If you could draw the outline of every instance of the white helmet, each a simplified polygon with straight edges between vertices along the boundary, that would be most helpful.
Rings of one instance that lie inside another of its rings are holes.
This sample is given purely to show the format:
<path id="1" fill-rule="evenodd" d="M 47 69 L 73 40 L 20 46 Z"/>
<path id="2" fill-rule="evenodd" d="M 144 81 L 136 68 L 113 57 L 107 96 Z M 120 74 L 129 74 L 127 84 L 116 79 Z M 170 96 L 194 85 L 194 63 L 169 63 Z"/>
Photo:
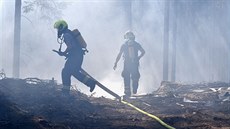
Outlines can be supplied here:
<path id="1" fill-rule="evenodd" d="M 129 31 L 127 31 L 124 36 L 124 39 L 135 40 L 135 34 L 134 36 L 133 32 Z"/>

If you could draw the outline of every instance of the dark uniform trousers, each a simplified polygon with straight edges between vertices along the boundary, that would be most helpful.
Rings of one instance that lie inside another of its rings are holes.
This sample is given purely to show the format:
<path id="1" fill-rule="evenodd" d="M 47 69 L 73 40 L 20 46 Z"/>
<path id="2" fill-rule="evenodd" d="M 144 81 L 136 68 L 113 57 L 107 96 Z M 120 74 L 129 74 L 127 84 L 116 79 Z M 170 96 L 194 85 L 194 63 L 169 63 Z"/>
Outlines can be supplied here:
<path id="1" fill-rule="evenodd" d="M 131 79 L 132 81 L 132 86 L 134 95 L 135 94 L 137 93 L 138 85 L 140 77 L 139 68 L 139 61 L 135 61 L 125 60 L 124 63 L 124 68 L 122 72 L 122 76 L 124 80 L 124 91 L 125 95 L 130 96 L 131 96 L 131 92 L 130 85 Z"/>
<path id="2" fill-rule="evenodd" d="M 69 90 L 71 85 L 71 77 L 72 75 L 81 82 L 85 84 L 90 87 L 91 86 L 89 86 L 91 82 L 89 82 L 93 80 L 92 79 L 86 75 L 82 73 L 81 72 L 81 68 L 83 60 L 83 53 L 76 53 L 78 52 L 74 53 L 69 54 L 69 55 L 66 62 L 65 63 L 64 68 L 62 70 L 62 82 L 64 86 L 63 88 L 67 90 Z"/>

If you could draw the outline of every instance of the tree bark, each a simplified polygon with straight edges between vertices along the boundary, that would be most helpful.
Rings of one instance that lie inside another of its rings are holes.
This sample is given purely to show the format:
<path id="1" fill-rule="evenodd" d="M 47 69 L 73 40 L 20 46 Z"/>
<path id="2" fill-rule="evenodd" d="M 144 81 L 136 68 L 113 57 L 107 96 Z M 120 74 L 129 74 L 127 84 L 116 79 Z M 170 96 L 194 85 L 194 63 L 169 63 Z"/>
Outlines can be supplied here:
<path id="1" fill-rule="evenodd" d="M 13 77 L 18 78 L 19 78 L 20 68 L 20 39 L 21 23 L 21 0 L 15 0 L 15 20 L 14 25 L 15 23 L 14 28 L 14 48 L 13 63 Z"/>
<path id="2" fill-rule="evenodd" d="M 125 10 L 127 21 L 128 22 L 127 25 L 128 30 L 131 30 L 132 32 L 132 0 L 129 0 L 125 2 Z"/>
<path id="3" fill-rule="evenodd" d="M 172 68 L 171 77 L 171 81 L 174 82 L 176 81 L 176 50 L 177 34 L 177 11 L 178 3 L 177 5 L 176 0 L 174 0 L 173 7 L 174 11 L 172 12 L 174 12 L 173 23 L 173 37 L 172 41 L 173 39 L 172 44 Z"/>
<path id="4" fill-rule="evenodd" d="M 169 51 L 168 53 L 169 43 L 169 0 L 165 0 L 164 18 L 164 37 L 163 52 L 163 81 L 168 81 L 168 55 Z"/>

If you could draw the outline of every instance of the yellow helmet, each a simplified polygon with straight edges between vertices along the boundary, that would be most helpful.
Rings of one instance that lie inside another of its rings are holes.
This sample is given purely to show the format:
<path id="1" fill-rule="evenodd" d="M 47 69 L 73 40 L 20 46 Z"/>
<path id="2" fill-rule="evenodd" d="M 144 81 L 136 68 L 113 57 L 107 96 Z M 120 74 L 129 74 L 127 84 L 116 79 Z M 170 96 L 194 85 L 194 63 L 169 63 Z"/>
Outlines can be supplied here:
<path id="1" fill-rule="evenodd" d="M 129 31 L 127 31 L 124 36 L 124 39 L 135 40 L 135 34 L 134 36 L 133 32 Z"/>
<path id="2" fill-rule="evenodd" d="M 60 31 L 64 30 L 68 28 L 68 25 L 66 21 L 62 20 L 59 20 L 55 22 L 54 27 L 55 28 L 59 30 Z"/>

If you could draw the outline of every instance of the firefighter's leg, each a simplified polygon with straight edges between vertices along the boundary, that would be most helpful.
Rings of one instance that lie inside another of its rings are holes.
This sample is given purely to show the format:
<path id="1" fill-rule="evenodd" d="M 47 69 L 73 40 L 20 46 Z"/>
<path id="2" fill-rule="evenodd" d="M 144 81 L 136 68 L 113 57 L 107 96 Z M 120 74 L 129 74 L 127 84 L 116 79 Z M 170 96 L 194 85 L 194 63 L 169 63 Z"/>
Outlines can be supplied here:
<path id="1" fill-rule="evenodd" d="M 137 92 L 137 91 L 139 84 L 140 74 L 138 68 L 136 70 L 135 68 L 133 72 L 132 70 L 131 76 L 132 80 L 132 84 L 133 94 L 136 94 Z"/>
<path id="2" fill-rule="evenodd" d="M 130 74 L 127 70 L 123 70 L 122 75 L 122 76 L 124 80 L 124 94 L 127 96 L 131 96 L 130 83 Z"/>
<path id="3" fill-rule="evenodd" d="M 94 89 L 96 84 L 96 81 L 91 78 L 83 73 L 79 70 L 79 71 L 74 72 L 73 75 L 75 78 L 76 78 L 81 82 L 89 87 L 90 87 L 90 91 L 91 93 Z"/>
<path id="4" fill-rule="evenodd" d="M 81 67 L 83 60 L 83 55 L 81 55 L 77 53 L 71 53 L 73 54 L 69 56 L 62 71 L 62 77 L 63 87 L 63 91 L 68 91 L 66 92 L 70 91 L 71 81 L 71 77 L 77 70 L 78 72 Z"/>
<path id="5" fill-rule="evenodd" d="M 61 73 L 62 77 L 63 90 L 62 88 L 63 93 L 64 93 L 68 94 L 70 90 L 71 80 L 71 71 L 72 73 L 71 69 L 72 65 L 71 67 L 71 61 L 67 60 L 63 69 L 62 70 L 62 75 Z"/>
<path id="6" fill-rule="evenodd" d="M 89 87 L 90 87 L 90 88 L 91 93 L 94 89 L 95 87 L 95 83 L 97 83 L 91 79 L 92 80 L 88 79 L 90 77 L 88 77 L 83 73 L 81 71 L 81 67 L 83 60 L 83 55 L 80 53 L 73 53 L 73 54 L 68 60 L 70 59 L 71 61 L 72 66 L 71 69 L 72 73 L 70 74 L 72 75 L 81 82 L 85 84 Z"/>
<path id="7" fill-rule="evenodd" d="M 75 60 L 75 67 L 74 67 L 72 75 L 81 82 L 89 87 L 90 87 L 90 92 L 91 92 L 93 91 L 95 87 L 96 81 L 95 81 L 86 75 L 82 72 L 81 71 L 81 67 L 83 60 L 83 55 L 79 54 L 77 54 Z"/>

